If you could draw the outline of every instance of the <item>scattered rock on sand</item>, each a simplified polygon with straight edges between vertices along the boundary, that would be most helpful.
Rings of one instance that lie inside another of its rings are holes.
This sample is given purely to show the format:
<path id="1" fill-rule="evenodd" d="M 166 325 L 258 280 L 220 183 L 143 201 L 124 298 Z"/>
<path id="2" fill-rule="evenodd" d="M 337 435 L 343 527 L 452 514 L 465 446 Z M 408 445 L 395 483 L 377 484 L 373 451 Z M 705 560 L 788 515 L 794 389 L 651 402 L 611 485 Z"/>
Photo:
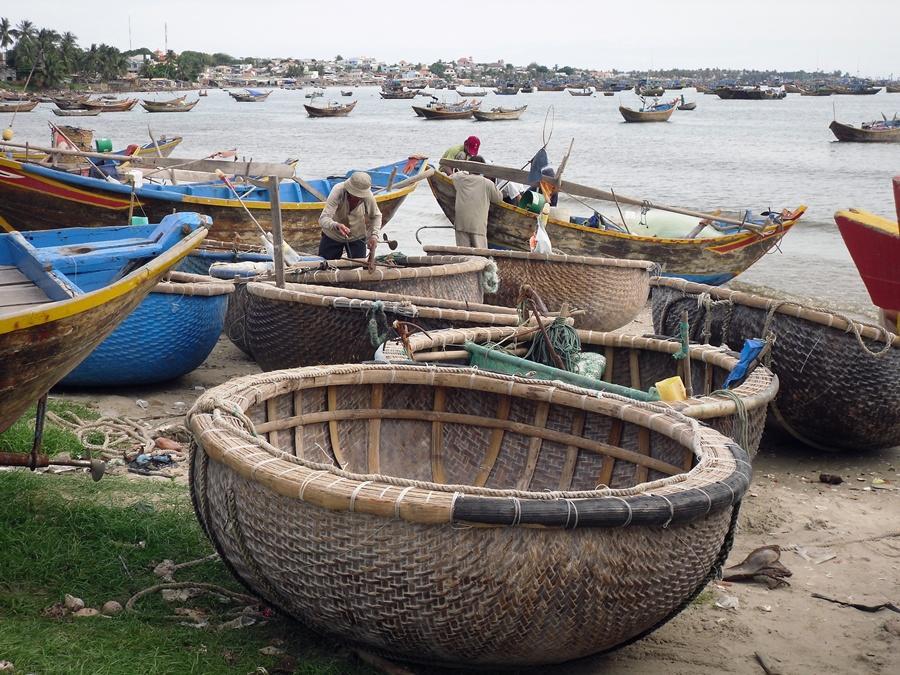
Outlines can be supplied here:
<path id="1" fill-rule="evenodd" d="M 115 600 L 111 600 L 104 603 L 101 609 L 101 613 L 107 616 L 113 616 L 117 615 L 122 612 L 123 608 L 121 604 Z"/>
<path id="2" fill-rule="evenodd" d="M 900 618 L 891 618 L 886 620 L 883 626 L 884 630 L 890 634 L 896 637 L 900 637 Z"/>
<path id="3" fill-rule="evenodd" d="M 75 597 L 69 594 L 65 595 L 64 603 L 66 608 L 73 613 L 83 609 L 85 605 L 84 601 L 80 598 Z"/>
<path id="4" fill-rule="evenodd" d="M 94 608 L 83 608 L 73 612 L 73 616 L 80 617 L 92 617 L 100 615 L 100 611 Z"/>

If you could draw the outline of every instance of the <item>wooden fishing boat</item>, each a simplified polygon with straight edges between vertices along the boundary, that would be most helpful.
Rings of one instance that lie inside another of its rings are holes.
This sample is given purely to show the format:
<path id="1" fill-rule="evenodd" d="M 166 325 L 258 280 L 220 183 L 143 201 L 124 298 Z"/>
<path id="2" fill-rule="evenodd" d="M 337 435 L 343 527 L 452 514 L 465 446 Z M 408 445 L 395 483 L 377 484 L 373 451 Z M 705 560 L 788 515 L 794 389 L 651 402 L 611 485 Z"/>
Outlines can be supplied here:
<path id="1" fill-rule="evenodd" d="M 382 262 L 370 273 L 361 261 L 338 260 L 328 261 L 326 270 L 321 268 L 322 259 L 315 256 L 307 256 L 298 265 L 285 268 L 285 279 L 290 282 L 399 294 L 410 296 L 448 299 L 463 303 L 482 303 L 485 288 L 496 290 L 496 266 L 488 260 L 477 258 L 463 258 L 456 256 L 403 256 L 401 266 L 391 267 Z M 216 262 L 209 267 L 209 274 L 218 279 L 229 280 L 235 282 L 235 291 L 230 300 L 225 320 L 225 333 L 239 349 L 250 355 L 247 326 L 246 282 L 272 280 L 274 266 L 268 256 L 266 261 L 253 264 Z M 452 305 L 457 309 L 466 305 Z"/>
<path id="2" fill-rule="evenodd" d="M 677 109 L 681 111 L 691 111 L 695 110 L 697 106 L 696 102 L 685 102 L 677 106 Z"/>
<path id="3" fill-rule="evenodd" d="M 900 93 L 900 84 L 889 84 L 885 86 L 886 93 Z"/>
<path id="4" fill-rule="evenodd" d="M 653 122 L 667 122 L 672 115 L 675 109 L 674 103 L 668 103 L 649 106 L 643 106 L 640 110 L 636 110 L 623 106 L 619 105 L 619 111 L 627 123 Z"/>
<path id="5" fill-rule="evenodd" d="M 660 85 L 644 85 L 636 84 L 634 87 L 634 93 L 639 96 L 648 97 L 656 97 L 663 96 L 666 90 Z"/>
<path id="6" fill-rule="evenodd" d="M 207 97 L 208 95 L 208 91 L 205 89 L 200 89 L 198 92 L 198 96 L 201 97 Z"/>
<path id="7" fill-rule="evenodd" d="M 222 331 L 229 295 L 233 290 L 233 284 L 206 277 L 170 271 L 151 291 L 136 309 L 70 373 L 60 381 L 63 386 L 133 386 L 167 381 L 189 373 L 202 364 L 215 346 Z"/>
<path id="8" fill-rule="evenodd" d="M 527 104 L 514 108 L 495 107 L 489 111 L 473 110 L 474 119 L 482 121 L 516 120 L 520 118 L 527 108 Z"/>
<path id="9" fill-rule="evenodd" d="M 340 365 L 247 376 L 203 393 L 186 420 L 197 445 L 191 464 L 192 502 L 206 532 L 225 562 L 247 588 L 314 629 L 400 659 L 490 669 L 557 663 L 625 645 L 661 626 L 688 605 L 720 571 L 730 549 L 741 500 L 750 482 L 748 454 L 716 431 L 660 406 L 644 406 L 562 385 L 552 388 L 501 375 L 418 366 Z M 398 602 L 396 589 L 384 580 L 398 578 L 409 592 Z"/>
<path id="10" fill-rule="evenodd" d="M 512 83 L 508 83 L 504 86 L 496 87 L 493 92 L 498 95 L 514 95 L 518 94 L 520 89 L 519 86 Z"/>
<path id="11" fill-rule="evenodd" d="M 372 358 L 376 350 L 388 337 L 388 330 L 395 320 L 411 322 L 425 330 L 458 327 L 491 326 L 517 326 L 520 320 L 516 309 L 476 303 L 465 300 L 453 300 L 347 288 L 288 283 L 281 289 L 270 283 L 251 282 L 246 285 L 246 301 L 245 335 L 249 352 L 264 371 L 322 364 L 357 363 Z"/>
<path id="12" fill-rule="evenodd" d="M 143 144 L 130 144 L 125 148 L 111 153 L 115 155 L 169 157 L 172 152 L 184 139 L 180 136 L 161 136 L 156 141 Z M 52 133 L 54 147 L 68 149 L 90 150 L 93 139 L 93 130 L 69 126 L 57 126 L 58 130 L 63 132 L 69 140 L 65 140 L 56 132 Z M 41 162 L 49 159 L 49 153 L 42 151 L 29 150 L 12 152 L 12 159 L 18 162 Z M 87 113 L 91 116 L 98 115 L 100 111 L 82 111 Z M 172 210 L 159 214 L 160 219 Z M 26 225 L 14 229 L 27 229 Z M 122 164 L 120 168 L 127 168 L 127 164 Z M 110 222 L 106 225 L 122 224 Z M 110 161 L 108 166 L 113 166 L 114 162 Z M 54 228 L 59 224 L 49 226 Z M 85 223 L 86 227 L 91 223 Z M 87 165 L 85 161 L 81 164 Z"/>
<path id="13" fill-rule="evenodd" d="M 345 90 L 341 89 L 340 92 L 341 96 L 348 97 L 352 97 L 354 94 L 353 90 Z"/>
<path id="14" fill-rule="evenodd" d="M 413 90 L 406 91 L 401 89 L 399 90 L 381 90 L 380 95 L 382 99 L 401 99 L 405 100 L 412 99 L 416 96 L 417 92 Z"/>
<path id="15" fill-rule="evenodd" d="M 688 236 L 703 224 L 700 219 L 686 219 L 676 214 L 660 216 L 663 223 L 672 223 L 672 229 L 684 233 L 678 235 L 640 228 L 640 213 L 629 213 L 629 231 L 614 225 L 610 219 L 601 219 L 596 227 L 587 219 L 581 219 L 585 224 L 558 219 L 552 212 L 546 228 L 555 251 L 575 255 L 654 261 L 661 265 L 665 275 L 677 276 L 715 285 L 722 284 L 740 274 L 780 241 L 806 210 L 802 205 L 793 212 L 769 215 L 753 226 L 756 231 L 733 229 L 720 232 L 706 228 L 695 236 Z M 529 250 L 529 241 L 535 229 L 535 214 L 528 210 L 506 203 L 490 205 L 487 233 L 489 246 L 496 249 Z M 455 189 L 449 176 L 441 172 L 436 172 L 428 179 L 433 195 L 451 223 L 455 217 Z M 513 168 L 484 165 L 486 168 L 466 167 L 507 180 L 528 185 L 528 173 Z M 567 181 L 563 181 L 559 191 L 566 192 Z M 590 196 L 590 192 L 578 191 L 581 197 Z"/>
<path id="16" fill-rule="evenodd" d="M 884 325 L 895 333 L 900 334 L 900 239 L 900 176 L 892 180 L 897 213 L 896 221 L 855 209 L 837 212 L 834 217 L 844 241 L 865 284 L 874 305 L 880 308 Z"/>
<path id="17" fill-rule="evenodd" d="M 692 344 L 690 350 L 691 380 L 695 394 L 683 401 L 655 402 L 658 406 L 670 408 L 689 417 L 700 420 L 734 440 L 753 457 L 757 453 L 766 418 L 767 406 L 778 392 L 778 380 L 770 370 L 761 365 L 752 370 L 737 386 L 729 386 L 730 395 L 722 392 L 725 381 L 740 362 L 736 354 L 706 345 Z M 662 380 L 675 376 L 684 378 L 686 360 L 674 358 L 682 347 L 677 341 L 580 329 L 576 331 L 582 353 L 603 355 L 605 362 L 601 381 L 618 386 L 647 391 Z M 543 339 L 535 327 L 450 329 L 415 333 L 401 340 L 392 340 L 385 345 L 384 353 L 390 362 L 444 365 L 469 365 L 472 357 L 463 347 L 467 343 L 490 346 L 521 357 L 525 356 L 535 340 Z"/>
<path id="18" fill-rule="evenodd" d="M 558 311 L 565 305 L 585 311 L 577 320 L 577 326 L 591 330 L 608 331 L 622 327 L 634 319 L 646 304 L 649 294 L 649 282 L 654 263 L 646 261 L 535 253 L 518 251 L 445 246 L 425 246 L 425 253 L 441 255 L 476 256 L 492 259 L 496 263 L 500 283 L 497 292 L 485 294 L 486 303 L 516 308 L 523 286 L 530 286 L 540 297 L 551 311 Z"/>
<path id="19" fill-rule="evenodd" d="M 782 86 L 785 93 L 792 94 L 799 94 L 803 91 L 799 85 L 792 83 L 787 83 Z"/>
<path id="20" fill-rule="evenodd" d="M 821 87 L 817 87 L 813 89 L 802 89 L 800 92 L 801 96 L 830 96 L 834 94 L 835 90 L 830 87 L 823 86 Z"/>
<path id="21" fill-rule="evenodd" d="M 3 280 L 0 290 L 0 431 L 5 431 L 33 404 L 89 354 L 143 299 L 165 273 L 204 240 L 208 221 L 197 214 L 183 213 L 168 216 L 158 226 L 133 226 L 117 228 L 70 229 L 33 233 L 0 234 L 0 274 Z"/>
<path id="22" fill-rule="evenodd" d="M 848 142 L 900 142 L 900 123 L 894 115 L 894 120 L 879 122 L 865 123 L 859 127 L 848 124 L 841 123 L 835 120 L 828 127 L 839 141 Z"/>
<path id="23" fill-rule="evenodd" d="M 358 101 L 354 101 L 343 105 L 334 103 L 324 106 L 316 106 L 304 104 L 304 107 L 309 117 L 345 117 L 349 115 L 355 107 Z"/>
<path id="24" fill-rule="evenodd" d="M 67 117 L 97 116 L 100 114 L 100 110 L 75 109 L 67 110 L 65 109 L 55 108 L 51 110 L 56 116 Z"/>
<path id="25" fill-rule="evenodd" d="M 574 96 L 578 96 L 587 97 L 593 96 L 594 90 L 590 88 L 574 89 L 568 87 L 567 91 L 570 95 Z"/>
<path id="26" fill-rule="evenodd" d="M 141 102 L 141 106 L 148 112 L 153 113 L 166 113 L 189 112 L 199 103 L 199 98 L 191 102 L 185 102 L 183 99 L 175 103 L 169 102 L 159 102 L 145 101 Z"/>
<path id="27" fill-rule="evenodd" d="M 714 90 L 714 93 L 724 100 L 780 100 L 786 98 L 786 93 L 782 90 L 778 90 L 769 88 L 737 86 L 735 87 L 719 87 Z"/>
<path id="28" fill-rule="evenodd" d="M 9 228 L 22 230 L 53 229 L 63 222 L 73 226 L 121 225 L 127 221 L 129 212 L 146 214 L 151 220 L 158 220 L 176 210 L 191 210 L 211 216 L 215 238 L 231 241 L 236 237 L 257 241 L 257 229 L 229 188 L 221 183 L 204 183 L 165 185 L 145 183 L 141 188 L 68 173 L 33 163 L 22 163 L 0 157 L 0 223 Z M 324 207 L 326 197 L 334 186 L 348 177 L 344 176 L 298 182 L 285 179 L 280 185 L 281 207 L 285 240 L 299 250 L 316 250 L 321 234 L 318 219 Z M 376 200 L 387 224 L 405 199 L 428 174 L 426 160 L 419 156 L 367 170 L 371 177 Z M 271 208 L 268 188 L 242 184 L 237 187 L 244 202 L 264 228 L 271 229 Z"/>
<path id="29" fill-rule="evenodd" d="M 132 110 L 138 102 L 138 98 L 109 101 L 101 100 L 87 100 L 80 104 L 89 110 L 98 110 L 102 112 L 123 112 Z"/>
<path id="30" fill-rule="evenodd" d="M 262 102 L 266 100 L 272 92 L 272 90 L 266 91 L 252 89 L 248 89 L 240 92 L 228 92 L 231 97 L 237 102 Z"/>
<path id="31" fill-rule="evenodd" d="M 803 443 L 819 449 L 868 451 L 900 445 L 900 389 L 897 384 L 900 373 L 900 337 L 880 327 L 860 323 L 830 311 L 675 279 L 654 280 L 652 300 L 654 326 L 657 334 L 677 335 L 682 310 L 688 310 L 692 338 L 715 345 L 725 344 L 740 349 L 745 339 L 774 336 L 771 354 L 772 369 L 780 380 L 780 390 L 771 407 L 774 422 Z"/>
<path id="32" fill-rule="evenodd" d="M 470 91 L 463 91 L 456 89 L 460 96 L 465 97 L 483 97 L 490 93 L 487 89 L 481 89 Z"/>
<path id="33" fill-rule="evenodd" d="M 616 92 L 612 91 L 604 91 L 603 94 L 603 96 L 608 97 L 614 96 Z"/>
<path id="34" fill-rule="evenodd" d="M 559 92 L 563 91 L 567 88 L 567 84 L 558 84 L 542 83 L 537 86 L 538 91 L 549 92 Z"/>
<path id="35" fill-rule="evenodd" d="M 524 86 L 520 88 L 520 93 L 527 94 L 533 93 L 535 89 L 533 88 L 535 87 L 529 84 Z"/>
<path id="36" fill-rule="evenodd" d="M 18 112 L 23 113 L 30 112 L 38 105 L 39 101 L 14 101 L 5 103 L 0 102 L 0 113 L 14 113 Z"/>
<path id="37" fill-rule="evenodd" d="M 160 101 L 149 99 L 143 99 L 141 102 L 156 105 L 167 105 L 176 106 L 185 103 L 187 96 L 186 94 L 174 98 Z"/>
<path id="38" fill-rule="evenodd" d="M 412 106 L 416 113 L 428 120 L 450 120 L 467 119 L 472 118 L 477 106 L 442 106 L 428 107 Z"/>
<path id="39" fill-rule="evenodd" d="M 874 95 L 880 92 L 882 87 L 878 86 L 872 86 L 858 85 L 860 86 L 836 87 L 834 93 L 840 95 Z"/>
<path id="40" fill-rule="evenodd" d="M 71 110 L 84 109 L 83 103 L 89 99 L 89 95 L 81 95 L 83 96 L 65 97 L 56 97 L 52 99 L 58 108 L 62 110 Z"/>

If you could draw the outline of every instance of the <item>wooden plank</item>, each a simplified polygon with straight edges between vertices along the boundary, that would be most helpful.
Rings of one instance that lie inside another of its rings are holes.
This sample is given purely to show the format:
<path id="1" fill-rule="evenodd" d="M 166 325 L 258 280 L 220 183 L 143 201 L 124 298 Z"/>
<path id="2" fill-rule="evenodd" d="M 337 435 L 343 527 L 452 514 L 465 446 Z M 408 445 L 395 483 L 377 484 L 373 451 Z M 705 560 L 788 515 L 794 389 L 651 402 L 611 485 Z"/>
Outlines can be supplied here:
<path id="1" fill-rule="evenodd" d="M 327 197 L 320 192 L 306 180 L 298 176 L 291 176 L 292 180 L 309 192 L 319 201 L 323 202 L 327 201 Z"/>
<path id="2" fill-rule="evenodd" d="M 331 445 L 332 445 L 332 452 L 339 468 L 345 469 L 347 465 L 347 461 L 340 445 L 338 418 L 332 417 L 328 422 Z M 337 411 L 336 388 L 334 385 L 327 387 L 327 408 L 330 414 Z"/>
<path id="3" fill-rule="evenodd" d="M 1 306 L 5 307 L 37 303 L 49 302 L 50 300 L 44 291 L 34 284 L 15 286 L 4 289 Z"/>
<path id="4" fill-rule="evenodd" d="M 704 379 L 704 394 L 707 395 L 711 394 L 713 383 L 713 366 L 707 361 L 705 362 Z"/>
<path id="5" fill-rule="evenodd" d="M 274 422 L 278 421 L 277 408 L 277 399 L 274 397 L 266 400 L 266 422 Z M 279 439 L 280 441 L 280 434 L 277 428 L 273 428 L 267 435 L 267 439 L 269 443 L 277 448 L 280 448 Z"/>
<path id="6" fill-rule="evenodd" d="M 302 456 L 304 443 L 303 440 L 303 426 L 298 424 L 293 427 L 294 431 L 294 456 Z M 303 390 L 296 390 L 293 395 L 293 409 L 295 417 L 303 414 Z"/>
<path id="7" fill-rule="evenodd" d="M 573 445 L 584 450 L 598 454 L 607 455 L 672 475 L 682 473 L 680 467 L 661 460 L 646 456 L 638 452 L 586 438 L 573 436 L 566 432 L 536 427 L 530 424 L 503 419 L 482 417 L 478 415 L 411 409 L 339 409 L 339 410 L 311 413 L 302 417 L 279 421 L 277 425 L 281 428 L 286 428 L 295 424 L 312 424 L 337 422 L 347 420 L 367 420 L 377 416 L 383 419 L 412 420 L 423 422 L 431 422 L 438 420 L 446 424 L 456 424 L 502 430 L 526 436 L 532 436 L 565 445 Z M 256 428 L 258 433 L 269 431 L 272 426 L 268 423 L 260 423 Z"/>
<path id="8" fill-rule="evenodd" d="M 273 257 L 276 283 L 277 288 L 284 288 L 285 283 L 284 274 L 284 246 L 279 181 L 277 177 L 271 176 L 269 180 L 270 214 L 271 212 L 272 233 L 274 253 Z"/>
<path id="9" fill-rule="evenodd" d="M 368 422 L 367 461 L 368 473 L 380 473 L 380 448 L 381 418 L 372 418 Z M 376 409 L 380 409 L 383 405 L 383 384 L 373 384 L 371 387 L 371 408 Z"/>
<path id="10" fill-rule="evenodd" d="M 658 204 L 646 200 L 613 193 L 568 181 L 558 181 L 557 185 L 558 191 L 572 195 L 641 207 L 648 205 L 653 209 L 661 210 L 722 223 L 742 226 L 751 231 L 762 231 L 762 227 L 724 216 L 700 212 L 689 209 Z M 529 185 L 529 172 L 514 168 L 455 159 L 440 159 L 440 167 L 448 167 L 494 178 L 520 183 L 525 185 Z"/>
<path id="11" fill-rule="evenodd" d="M 600 474 L 598 480 L 599 485 L 609 486 L 613 473 L 615 458 L 609 455 L 604 456 Z M 607 444 L 611 446 L 617 446 L 621 443 L 624 427 L 624 422 L 619 419 L 613 419 L 611 425 L 609 434 Z"/>
<path id="12" fill-rule="evenodd" d="M 485 486 L 499 454 L 505 431 L 503 427 L 493 429 L 491 434 L 488 447 L 481 467 L 473 482 L 474 485 L 481 487 Z M 499 400 L 495 418 L 499 421 L 504 421 L 508 419 L 511 403 L 511 399 L 507 396 L 503 396 Z"/>
<path id="13" fill-rule="evenodd" d="M 650 430 L 641 426 L 638 430 L 638 450 L 641 454 L 649 457 L 651 452 L 650 441 Z M 641 483 L 646 482 L 648 475 L 648 468 L 644 465 L 637 465 L 635 472 L 635 479 L 636 483 Z"/>
<path id="14" fill-rule="evenodd" d="M 574 476 L 579 450 L 575 445 L 569 445 L 566 449 L 566 457 L 561 474 L 558 489 L 562 491 L 566 491 L 570 489 Z M 574 412 L 571 432 L 572 435 L 579 436 L 583 435 L 584 424 L 586 416 L 584 410 L 577 410 Z"/>
<path id="15" fill-rule="evenodd" d="M 539 457 L 542 444 L 542 439 L 539 437 L 532 437 L 529 443 L 529 447 L 525 469 L 517 487 L 521 490 L 527 490 L 532 480 Z M 550 407 L 548 402 L 544 401 L 537 402 L 533 424 L 533 426 L 541 429 L 545 428 Z"/>
<path id="16" fill-rule="evenodd" d="M 438 483 L 442 484 L 446 482 L 445 471 L 443 461 L 443 424 L 439 419 L 432 422 L 431 453 L 432 481 Z M 446 395 L 446 388 L 442 387 L 434 387 L 434 394 L 433 409 L 436 413 L 445 411 Z"/>
<path id="17" fill-rule="evenodd" d="M 615 348 L 610 346 L 606 346 L 604 352 L 606 363 L 605 369 L 602 378 L 603 381 L 612 382 L 615 352 Z"/>
<path id="18" fill-rule="evenodd" d="M 638 390 L 642 389 L 641 385 L 639 357 L 638 350 L 631 348 L 633 349 L 629 349 L 629 368 L 631 387 Z"/>
<path id="19" fill-rule="evenodd" d="M 33 282 L 19 270 L 15 267 L 4 267 L 0 269 L 0 285 L 32 284 Z"/>

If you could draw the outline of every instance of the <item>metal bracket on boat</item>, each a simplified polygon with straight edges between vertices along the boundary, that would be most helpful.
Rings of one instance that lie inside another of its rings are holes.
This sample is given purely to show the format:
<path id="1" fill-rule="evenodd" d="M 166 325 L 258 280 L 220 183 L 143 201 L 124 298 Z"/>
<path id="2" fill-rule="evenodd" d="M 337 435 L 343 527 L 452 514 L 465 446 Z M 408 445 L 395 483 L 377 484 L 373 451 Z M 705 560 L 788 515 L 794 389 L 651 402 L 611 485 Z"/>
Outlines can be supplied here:
<path id="1" fill-rule="evenodd" d="M 418 228 L 415 233 L 415 238 L 419 244 L 423 244 L 423 243 L 419 236 L 420 231 L 426 229 L 454 229 L 454 225 L 432 225 L 430 226 L 426 225 Z"/>
<path id="2" fill-rule="evenodd" d="M 47 393 L 38 400 L 35 418 L 35 430 L 31 454 L 26 455 L 22 453 L 0 452 L 0 466 L 13 466 L 26 467 L 33 471 L 37 469 L 52 466 L 69 466 L 90 469 L 91 478 L 95 481 L 99 481 L 104 475 L 106 468 L 105 462 L 96 459 L 86 460 L 75 460 L 51 459 L 47 454 L 40 454 L 46 413 Z"/>

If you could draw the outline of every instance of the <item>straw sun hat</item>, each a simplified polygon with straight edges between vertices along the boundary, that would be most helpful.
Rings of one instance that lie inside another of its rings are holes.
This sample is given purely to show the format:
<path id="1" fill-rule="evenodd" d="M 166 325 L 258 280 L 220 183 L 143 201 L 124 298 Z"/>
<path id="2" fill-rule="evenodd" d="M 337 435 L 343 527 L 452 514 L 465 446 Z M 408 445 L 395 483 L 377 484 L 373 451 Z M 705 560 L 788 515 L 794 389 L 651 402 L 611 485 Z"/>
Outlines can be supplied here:
<path id="1" fill-rule="evenodd" d="M 372 182 L 369 174 L 362 172 L 354 172 L 344 183 L 346 191 L 350 194 L 359 198 L 363 198 L 371 194 L 371 188 Z"/>

